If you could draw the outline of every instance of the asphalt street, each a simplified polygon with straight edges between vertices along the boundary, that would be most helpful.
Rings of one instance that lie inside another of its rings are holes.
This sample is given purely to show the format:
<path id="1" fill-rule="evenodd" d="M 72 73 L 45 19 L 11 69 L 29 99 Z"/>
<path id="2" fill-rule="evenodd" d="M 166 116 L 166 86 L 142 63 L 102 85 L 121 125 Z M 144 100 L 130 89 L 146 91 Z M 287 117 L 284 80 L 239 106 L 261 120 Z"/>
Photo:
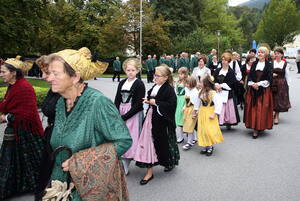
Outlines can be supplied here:
<path id="1" fill-rule="evenodd" d="M 272 130 L 267 130 L 256 139 L 252 139 L 251 134 L 251 130 L 246 129 L 243 123 L 234 127 L 229 131 L 222 127 L 224 142 L 215 146 L 215 153 L 210 157 L 199 155 L 200 147 L 194 146 L 191 150 L 185 151 L 182 150 L 182 144 L 179 145 L 181 156 L 180 164 L 173 171 L 166 173 L 163 171 L 163 167 L 154 167 L 154 179 L 144 186 L 140 186 L 139 182 L 144 176 L 145 170 L 137 167 L 132 163 L 130 167 L 130 172 L 127 178 L 128 185 L 131 201 L 300 201 L 300 122 L 299 118 L 300 104 L 300 96 L 299 92 L 300 80 L 300 74 L 296 74 L 296 69 L 294 60 L 290 60 L 290 65 L 291 69 L 290 74 L 292 81 L 290 87 L 290 98 L 292 106 L 289 112 L 280 114 L 280 124 L 274 126 Z M 109 78 L 98 78 L 98 80 L 89 81 L 89 86 L 99 89 L 103 93 L 110 98 L 114 99 L 118 83 L 113 81 Z M 33 195 L 25 195 L 8 200 L 11 201 L 28 201 L 33 200 Z M 241 120 L 244 112 L 240 110 Z M 150 84 L 146 84 L 148 90 L 151 86 Z"/>

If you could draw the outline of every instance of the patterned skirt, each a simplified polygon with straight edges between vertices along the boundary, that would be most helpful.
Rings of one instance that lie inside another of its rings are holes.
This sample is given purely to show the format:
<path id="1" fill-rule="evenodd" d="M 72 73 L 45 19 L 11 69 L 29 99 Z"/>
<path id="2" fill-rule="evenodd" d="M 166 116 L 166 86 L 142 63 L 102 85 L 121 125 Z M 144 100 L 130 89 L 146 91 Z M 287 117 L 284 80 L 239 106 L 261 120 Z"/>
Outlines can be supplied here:
<path id="1" fill-rule="evenodd" d="M 40 162 L 42 157 L 44 146 L 44 142 L 41 136 L 37 135 L 34 135 L 27 131 L 20 129 L 18 131 L 18 141 L 11 127 L 6 127 L 3 142 L 1 149 L 0 156 L 0 200 L 23 193 L 28 192 L 34 192 L 37 186 L 40 166 Z"/>

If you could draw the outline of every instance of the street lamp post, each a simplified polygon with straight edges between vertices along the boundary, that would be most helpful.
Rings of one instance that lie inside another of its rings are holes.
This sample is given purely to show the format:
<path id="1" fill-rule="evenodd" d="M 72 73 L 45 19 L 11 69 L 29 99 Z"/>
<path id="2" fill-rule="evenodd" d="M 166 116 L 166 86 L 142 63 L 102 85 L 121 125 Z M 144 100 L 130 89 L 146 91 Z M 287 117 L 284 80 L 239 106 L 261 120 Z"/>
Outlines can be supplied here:
<path id="1" fill-rule="evenodd" d="M 219 60 L 220 52 L 219 54 L 220 48 L 220 40 L 221 30 L 217 30 L 217 35 L 218 45 L 217 43 L 218 47 L 218 58 Z"/>
<path id="2" fill-rule="evenodd" d="M 139 36 L 140 40 L 140 61 L 142 64 L 142 19 L 143 15 L 142 6 L 142 0 L 140 0 L 140 38 Z"/>

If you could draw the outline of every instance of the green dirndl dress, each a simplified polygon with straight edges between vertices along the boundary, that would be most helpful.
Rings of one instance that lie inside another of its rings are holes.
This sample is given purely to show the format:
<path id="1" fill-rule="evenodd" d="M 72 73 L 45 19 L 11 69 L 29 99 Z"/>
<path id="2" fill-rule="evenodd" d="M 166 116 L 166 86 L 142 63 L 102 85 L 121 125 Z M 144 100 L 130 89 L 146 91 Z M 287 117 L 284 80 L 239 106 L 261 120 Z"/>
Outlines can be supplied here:
<path id="1" fill-rule="evenodd" d="M 176 87 L 177 103 L 175 115 L 175 121 L 177 126 L 183 126 L 183 112 L 182 110 L 184 106 L 185 102 L 185 89 L 184 84 L 178 84 Z"/>

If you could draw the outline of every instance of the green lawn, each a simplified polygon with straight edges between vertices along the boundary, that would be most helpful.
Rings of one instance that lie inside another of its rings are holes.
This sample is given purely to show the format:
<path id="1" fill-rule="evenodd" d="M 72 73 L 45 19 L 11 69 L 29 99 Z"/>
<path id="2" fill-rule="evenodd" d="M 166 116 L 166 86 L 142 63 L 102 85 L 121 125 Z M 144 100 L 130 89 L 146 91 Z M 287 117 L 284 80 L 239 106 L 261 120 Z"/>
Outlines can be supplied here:
<path id="1" fill-rule="evenodd" d="M 26 78 L 26 80 L 30 82 L 32 85 L 33 86 L 39 87 L 42 88 L 50 88 L 50 86 L 46 81 L 38 79 Z M 3 79 L 0 79 L 0 87 L 5 87 L 7 86 L 4 82 L 3 84 Z"/>

